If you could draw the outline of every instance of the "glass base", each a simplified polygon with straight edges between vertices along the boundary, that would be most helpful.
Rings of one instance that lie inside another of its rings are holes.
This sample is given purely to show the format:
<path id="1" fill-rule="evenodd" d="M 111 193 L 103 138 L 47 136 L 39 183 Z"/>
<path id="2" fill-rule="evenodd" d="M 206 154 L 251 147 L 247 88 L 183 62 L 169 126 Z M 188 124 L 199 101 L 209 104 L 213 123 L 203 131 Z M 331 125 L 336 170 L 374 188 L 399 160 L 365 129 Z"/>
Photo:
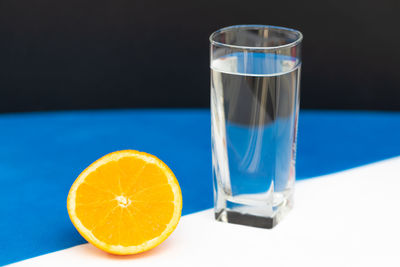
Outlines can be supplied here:
<path id="1" fill-rule="evenodd" d="M 238 205 L 236 202 L 234 206 L 227 200 L 224 208 L 215 210 L 215 220 L 223 222 L 237 224 L 254 227 L 269 229 L 271 229 L 277 225 L 293 207 L 293 200 L 291 196 L 282 201 L 279 205 L 272 208 L 272 212 L 268 212 L 269 214 L 263 215 L 261 211 L 266 207 L 242 205 Z"/>
<path id="2" fill-rule="evenodd" d="M 262 228 L 270 229 L 274 227 L 277 223 L 277 222 L 276 218 L 270 217 L 264 217 L 247 214 L 243 214 L 238 212 L 226 210 L 223 210 L 215 214 L 215 219 L 218 221 L 230 223 L 243 225 Z"/>

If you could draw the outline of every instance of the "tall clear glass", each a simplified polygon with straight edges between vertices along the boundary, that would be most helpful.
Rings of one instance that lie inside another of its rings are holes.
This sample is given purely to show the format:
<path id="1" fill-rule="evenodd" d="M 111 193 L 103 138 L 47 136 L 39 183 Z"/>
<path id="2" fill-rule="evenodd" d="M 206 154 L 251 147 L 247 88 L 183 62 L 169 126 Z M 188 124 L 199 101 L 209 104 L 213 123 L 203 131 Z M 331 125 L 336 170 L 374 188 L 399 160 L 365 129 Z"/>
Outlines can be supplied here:
<path id="1" fill-rule="evenodd" d="M 298 31 L 281 27 L 258 25 L 239 25 L 221 29 L 210 35 L 211 101 L 212 137 L 212 153 L 215 211 L 215 218 L 220 221 L 265 228 L 273 228 L 292 207 L 295 175 L 296 140 L 299 103 L 299 94 L 301 59 L 301 48 L 302 34 Z"/>

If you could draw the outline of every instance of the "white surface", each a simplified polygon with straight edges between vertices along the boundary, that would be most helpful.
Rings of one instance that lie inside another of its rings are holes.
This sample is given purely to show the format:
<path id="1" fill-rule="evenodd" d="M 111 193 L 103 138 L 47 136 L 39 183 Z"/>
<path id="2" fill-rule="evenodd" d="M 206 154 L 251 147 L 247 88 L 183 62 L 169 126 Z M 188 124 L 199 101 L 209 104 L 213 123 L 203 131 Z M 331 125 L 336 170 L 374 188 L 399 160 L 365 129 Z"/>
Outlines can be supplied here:
<path id="1" fill-rule="evenodd" d="M 291 212 L 276 228 L 269 230 L 215 222 L 212 209 L 183 217 L 176 231 L 160 246 L 143 254 L 131 256 L 113 256 L 99 250 L 90 245 L 86 244 L 16 263 L 13 266 L 153 266 L 239 266 L 245 265 L 278 266 L 400 266 L 400 157 L 322 177 L 298 182 L 296 186 L 295 207 Z"/>

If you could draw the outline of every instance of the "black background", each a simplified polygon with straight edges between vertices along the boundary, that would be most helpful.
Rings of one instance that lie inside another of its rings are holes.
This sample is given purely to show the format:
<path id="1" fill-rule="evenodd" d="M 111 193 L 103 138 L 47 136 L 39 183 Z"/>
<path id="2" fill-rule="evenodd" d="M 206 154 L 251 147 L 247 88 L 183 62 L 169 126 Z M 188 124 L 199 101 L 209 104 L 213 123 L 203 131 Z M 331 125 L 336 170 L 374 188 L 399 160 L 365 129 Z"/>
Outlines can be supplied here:
<path id="1" fill-rule="evenodd" d="M 292 1 L 216 0 L 195 1 L 179 0 L 160 1 L 113 0 L 0 0 L 0 112 L 66 109 L 151 107 L 209 107 L 209 34 L 221 27 L 238 24 L 264 24 L 291 27 L 304 33 L 301 102 L 301 108 L 336 109 L 367 109 L 400 110 L 400 32 L 400 3 L 396 0 L 335 1 L 331 0 Z"/>

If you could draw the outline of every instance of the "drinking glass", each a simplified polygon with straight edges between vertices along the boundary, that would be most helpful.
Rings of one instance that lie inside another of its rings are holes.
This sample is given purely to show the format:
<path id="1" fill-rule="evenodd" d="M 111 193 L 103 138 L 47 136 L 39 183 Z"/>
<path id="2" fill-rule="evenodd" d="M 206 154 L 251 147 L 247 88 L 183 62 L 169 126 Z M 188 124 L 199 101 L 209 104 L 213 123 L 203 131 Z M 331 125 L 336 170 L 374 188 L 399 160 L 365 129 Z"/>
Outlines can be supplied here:
<path id="1" fill-rule="evenodd" d="M 298 31 L 289 28 L 259 25 L 239 25 L 221 29 L 213 33 L 210 37 L 211 101 L 212 149 L 215 219 L 220 221 L 265 228 L 273 228 L 292 207 L 295 175 L 296 141 L 298 116 L 302 34 Z"/>

